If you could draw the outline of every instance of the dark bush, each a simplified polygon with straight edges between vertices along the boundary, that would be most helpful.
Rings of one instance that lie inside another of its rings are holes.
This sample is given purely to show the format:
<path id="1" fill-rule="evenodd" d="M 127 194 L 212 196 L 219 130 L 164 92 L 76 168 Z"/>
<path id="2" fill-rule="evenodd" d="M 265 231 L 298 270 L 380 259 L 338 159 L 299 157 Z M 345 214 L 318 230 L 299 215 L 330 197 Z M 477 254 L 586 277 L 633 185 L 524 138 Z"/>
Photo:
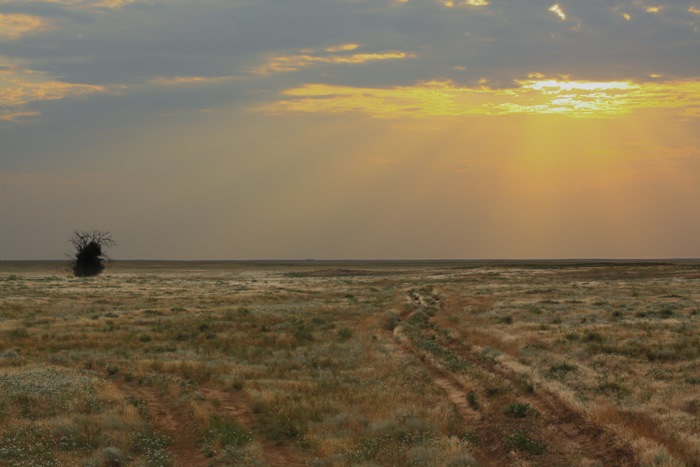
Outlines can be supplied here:
<path id="1" fill-rule="evenodd" d="M 75 253 L 71 262 L 71 268 L 75 276 L 80 277 L 90 277 L 99 275 L 104 270 L 105 266 L 104 262 L 108 259 L 104 252 L 104 248 L 116 246 L 116 243 L 108 232 L 94 230 L 90 232 L 75 231 L 70 241 L 75 249 Z"/>

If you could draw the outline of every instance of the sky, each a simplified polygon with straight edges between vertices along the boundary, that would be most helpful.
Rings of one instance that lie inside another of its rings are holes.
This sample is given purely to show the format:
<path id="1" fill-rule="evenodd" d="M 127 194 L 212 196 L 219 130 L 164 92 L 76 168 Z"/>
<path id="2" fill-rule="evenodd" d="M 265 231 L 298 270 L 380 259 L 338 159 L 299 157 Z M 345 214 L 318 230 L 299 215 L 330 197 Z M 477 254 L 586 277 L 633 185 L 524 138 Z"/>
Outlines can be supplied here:
<path id="1" fill-rule="evenodd" d="M 74 230 L 109 230 L 119 245 L 108 253 L 115 259 L 359 259 L 700 258 L 700 1 L 669 0 L 339 0 L 0 0 L 0 260 L 63 258 L 71 252 L 68 240 Z"/>

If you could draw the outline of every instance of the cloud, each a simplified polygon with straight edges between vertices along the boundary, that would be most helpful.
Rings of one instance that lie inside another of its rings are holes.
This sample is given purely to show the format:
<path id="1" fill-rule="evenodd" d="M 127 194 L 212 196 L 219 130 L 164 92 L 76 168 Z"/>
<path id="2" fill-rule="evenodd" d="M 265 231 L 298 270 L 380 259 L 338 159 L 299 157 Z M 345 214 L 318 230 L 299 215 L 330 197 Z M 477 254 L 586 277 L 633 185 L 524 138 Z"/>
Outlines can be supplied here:
<path id="1" fill-rule="evenodd" d="M 438 0 L 440 4 L 444 6 L 449 8 L 458 7 L 481 7 L 490 5 L 488 0 L 460 0 L 462 1 L 456 0 Z"/>
<path id="2" fill-rule="evenodd" d="M 12 122 L 16 122 L 22 119 L 32 117 L 39 116 L 41 113 L 34 111 L 14 111 L 7 109 L 0 109 L 0 120 L 5 121 Z"/>
<path id="3" fill-rule="evenodd" d="M 170 86 L 204 85 L 228 81 L 237 78 L 233 76 L 207 77 L 203 76 L 175 76 L 171 77 L 158 77 L 152 80 L 152 83 L 159 85 Z"/>
<path id="4" fill-rule="evenodd" d="M 489 0 L 435 0 L 436 2 L 444 7 L 450 8 L 459 7 L 480 7 L 489 5 Z M 412 0 L 393 0 L 393 4 L 407 4 Z"/>
<path id="5" fill-rule="evenodd" d="M 361 46 L 359 44 L 349 43 L 347 44 L 342 44 L 335 46 L 327 47 L 325 50 L 328 52 L 339 52 L 352 51 L 357 49 Z"/>
<path id="6" fill-rule="evenodd" d="M 145 107 L 211 108 L 223 100 L 243 108 L 253 99 L 269 99 L 282 89 L 299 87 L 304 83 L 336 83 L 360 88 L 387 89 L 420 83 L 453 81 L 455 87 L 473 86 L 485 77 L 493 87 L 512 86 L 513 80 L 537 69 L 548 76 L 572 76 L 591 81 L 642 80 L 657 72 L 666 79 L 693 79 L 698 74 L 697 55 L 699 36 L 690 23 L 700 28 L 700 21 L 687 0 L 668 0 L 661 14 L 646 14 L 645 10 L 654 0 L 613 0 L 609 2 L 550 2 L 527 0 L 516 2 L 473 0 L 412 0 L 394 8 L 391 1 L 302 0 L 298 3 L 273 0 L 207 0 L 200 2 L 149 0 L 0 0 L 0 9 L 45 19 L 42 36 L 3 41 L 3 54 L 22 62 L 24 68 L 38 69 L 67 83 L 91 83 L 110 87 L 115 83 L 127 84 L 132 92 L 120 100 L 123 113 L 148 114 L 134 109 Z M 93 109 L 118 102 L 96 99 Z M 215 83 L 233 89 L 222 95 Z M 266 79 L 232 79 L 232 76 L 256 78 L 263 75 Z M 139 92 L 150 92 L 145 100 Z M 149 4 L 148 8 L 132 7 Z M 136 100 L 138 105 L 125 105 Z"/>
<path id="7" fill-rule="evenodd" d="M 26 110 L 27 106 L 35 102 L 59 100 L 67 98 L 97 93 L 103 93 L 109 91 L 105 86 L 71 83 L 60 81 L 52 78 L 44 73 L 21 68 L 16 66 L 6 66 L 0 69 L 0 120 L 11 121 L 16 121 L 24 117 L 39 115 L 36 111 Z"/>
<path id="8" fill-rule="evenodd" d="M 134 3 L 149 3 L 153 0 L 0 0 L 0 4 L 21 5 L 56 5 L 67 8 L 88 9 L 108 9 L 117 10 Z"/>
<path id="9" fill-rule="evenodd" d="M 119 9 L 127 5 L 138 2 L 144 0 L 99 0 L 91 2 L 94 7 L 100 8 Z"/>
<path id="10" fill-rule="evenodd" d="M 415 58 L 415 55 L 401 51 L 390 51 L 366 53 L 344 53 L 338 54 L 333 52 L 353 52 L 359 48 L 359 44 L 342 44 L 335 46 L 328 47 L 321 51 L 307 50 L 285 55 L 281 54 L 269 56 L 264 64 L 253 69 L 253 73 L 259 75 L 264 75 L 275 73 L 294 71 L 316 64 L 360 64 L 374 61 L 393 60 L 397 60 L 409 58 Z"/>
<path id="11" fill-rule="evenodd" d="M 40 17 L 23 14 L 4 14 L 0 13 L 0 39 L 16 39 L 26 34 L 42 31 L 48 29 L 47 23 Z"/>
<path id="12" fill-rule="evenodd" d="M 567 19 L 567 15 L 559 4 L 555 4 L 549 8 L 549 11 L 556 15 L 557 16 L 563 21 Z"/>
<path id="13" fill-rule="evenodd" d="M 669 109 L 686 116 L 700 117 L 700 81 L 675 81 L 663 83 L 636 83 L 629 81 L 616 81 L 604 82 L 549 79 L 534 74 L 532 79 L 516 81 L 517 87 L 505 89 L 495 89 L 484 86 L 474 87 L 461 87 L 450 81 L 430 81 L 411 86 L 404 86 L 385 88 L 367 88 L 322 84 L 307 84 L 284 91 L 285 98 L 254 108 L 258 111 L 274 114 L 293 112 L 342 114 L 351 113 L 364 113 L 376 118 L 389 119 L 411 117 L 523 114 L 557 114 L 583 118 L 609 118 L 644 109 Z"/>

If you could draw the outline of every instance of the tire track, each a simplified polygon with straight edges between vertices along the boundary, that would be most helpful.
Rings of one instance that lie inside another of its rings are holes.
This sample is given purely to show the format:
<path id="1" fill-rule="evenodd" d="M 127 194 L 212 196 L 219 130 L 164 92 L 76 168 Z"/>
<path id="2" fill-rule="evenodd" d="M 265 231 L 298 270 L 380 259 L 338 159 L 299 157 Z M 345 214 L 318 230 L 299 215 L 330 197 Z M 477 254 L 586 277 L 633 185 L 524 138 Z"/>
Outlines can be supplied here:
<path id="1" fill-rule="evenodd" d="M 638 465 L 631 447 L 611 433 L 586 419 L 584 415 L 570 408 L 561 400 L 549 392 L 525 393 L 519 391 L 514 394 L 516 401 L 527 403 L 537 411 L 538 415 L 528 420 L 530 430 L 547 440 L 545 453 L 537 456 L 537 462 L 543 465 L 602 465 L 631 466 Z M 398 352 L 413 354 L 431 374 L 436 385 L 441 387 L 462 416 L 466 425 L 480 435 L 483 444 L 474 453 L 479 461 L 487 465 L 501 465 L 528 464 L 528 454 L 516 452 L 504 442 L 504 437 L 519 426 L 525 426 L 523 421 L 507 417 L 503 409 L 505 403 L 481 404 L 478 411 L 473 409 L 466 397 L 473 388 L 466 388 L 462 378 L 458 378 L 436 360 L 432 355 L 415 347 L 404 332 L 404 325 L 418 312 L 428 307 L 438 311 L 444 305 L 434 290 L 429 298 L 412 290 L 407 296 L 413 311 L 404 317 L 394 331 L 394 335 L 401 347 Z M 457 355 L 478 371 L 504 383 L 507 387 L 516 388 L 522 385 L 522 376 L 480 358 L 462 345 L 451 343 L 446 348 Z M 509 394 L 509 399 L 513 399 L 513 394 Z"/>
<path id="2" fill-rule="evenodd" d="M 167 449 L 175 466 L 188 467 L 207 467 L 211 465 L 211 460 L 205 454 L 202 447 L 198 444 L 195 424 L 189 411 L 166 393 L 162 394 L 151 387 L 112 381 L 123 393 L 134 398 L 144 404 L 147 410 L 148 419 L 158 433 L 169 437 L 173 442 Z M 299 467 L 307 465 L 302 456 L 289 446 L 278 445 L 261 435 L 255 434 L 255 418 L 249 401 L 243 393 L 199 386 L 198 391 L 202 393 L 206 399 L 215 403 L 220 413 L 228 416 L 247 428 L 255 435 L 255 439 L 262 447 L 264 457 L 267 465 L 274 467 Z"/>
<path id="3" fill-rule="evenodd" d="M 199 389 L 208 399 L 218 401 L 220 410 L 232 417 L 252 431 L 254 430 L 255 422 L 255 417 L 252 411 L 250 402 L 241 391 L 233 392 L 220 389 L 204 388 Z M 269 465 L 275 467 L 299 467 L 307 465 L 302 456 L 289 446 L 279 445 L 264 437 L 259 436 L 258 439 L 263 448 L 266 459 Z"/>
<path id="4" fill-rule="evenodd" d="M 405 356 L 412 355 L 422 362 L 423 366 L 430 373 L 434 383 L 445 391 L 447 398 L 453 403 L 464 420 L 470 422 L 477 422 L 481 420 L 481 414 L 472 408 L 468 402 L 468 394 L 459 382 L 451 375 L 437 365 L 430 356 L 423 353 L 412 347 L 407 337 L 403 334 L 401 326 L 397 326 L 394 330 L 394 336 L 402 346 L 394 351 Z"/>
<path id="5" fill-rule="evenodd" d="M 172 440 L 172 444 L 166 448 L 176 466 L 189 467 L 207 467 L 210 463 L 203 451 L 197 444 L 194 422 L 191 417 L 183 407 L 175 401 L 169 400 L 168 396 L 159 394 L 152 388 L 133 384 L 122 383 L 117 385 L 123 392 L 145 405 L 149 421 L 158 433 L 166 436 Z"/>

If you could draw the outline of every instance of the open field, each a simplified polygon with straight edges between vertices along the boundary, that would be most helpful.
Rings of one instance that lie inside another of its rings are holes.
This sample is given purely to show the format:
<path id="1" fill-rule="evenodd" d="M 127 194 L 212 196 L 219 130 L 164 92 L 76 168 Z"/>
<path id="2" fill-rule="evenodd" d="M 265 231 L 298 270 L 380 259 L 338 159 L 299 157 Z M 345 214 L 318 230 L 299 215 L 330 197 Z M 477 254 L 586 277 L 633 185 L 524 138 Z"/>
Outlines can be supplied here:
<path id="1" fill-rule="evenodd" d="M 700 466 L 700 265 L 696 263 L 434 262 L 343 263 L 115 262 L 97 279 L 74 279 L 61 263 L 0 263 L 0 466 L 116 466 L 301 465 L 328 466 L 615 465 Z"/>

